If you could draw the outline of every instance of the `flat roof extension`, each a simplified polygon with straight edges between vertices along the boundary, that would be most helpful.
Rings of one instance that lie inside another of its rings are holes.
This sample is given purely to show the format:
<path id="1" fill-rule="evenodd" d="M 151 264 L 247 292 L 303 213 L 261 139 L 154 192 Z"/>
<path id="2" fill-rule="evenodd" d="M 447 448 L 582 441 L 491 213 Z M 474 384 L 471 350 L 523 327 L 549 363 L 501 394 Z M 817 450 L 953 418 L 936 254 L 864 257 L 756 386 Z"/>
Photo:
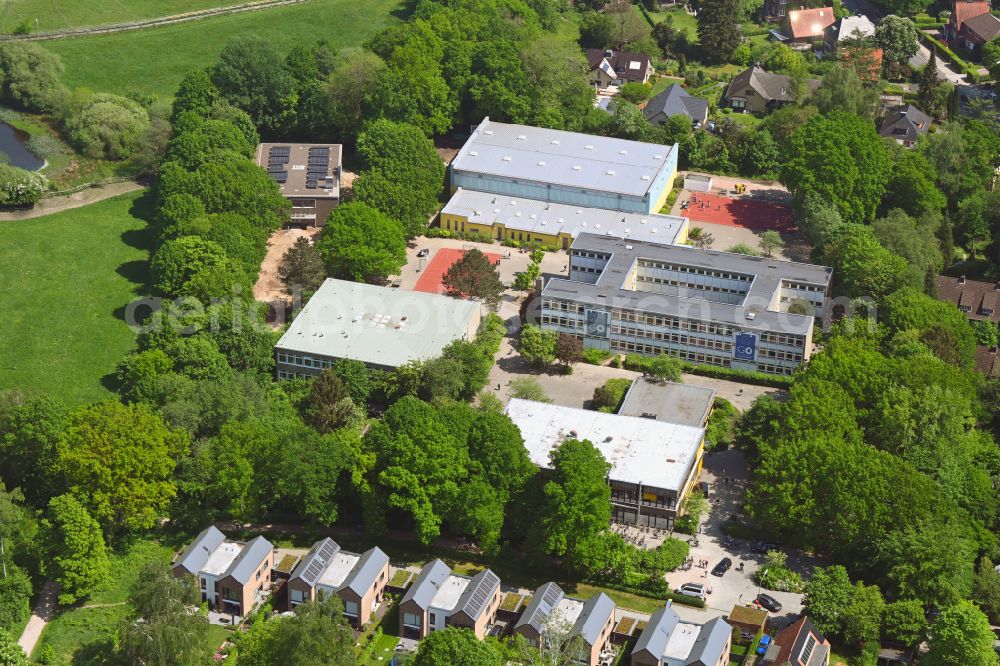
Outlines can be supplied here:
<path id="1" fill-rule="evenodd" d="M 714 389 L 671 382 L 664 383 L 637 377 L 625 394 L 618 415 L 648 418 L 669 423 L 674 423 L 698 428 L 703 427 L 711 411 L 716 393 Z"/>
<path id="2" fill-rule="evenodd" d="M 266 170 L 278 184 L 283 196 L 291 198 L 339 198 L 340 192 L 341 144 L 284 143 L 261 143 L 256 149 L 256 164 Z"/>
<path id="3" fill-rule="evenodd" d="M 506 229 L 549 235 L 569 234 L 575 239 L 580 233 L 591 232 L 619 238 L 641 240 L 653 243 L 674 244 L 688 223 L 688 218 L 668 215 L 632 213 L 576 206 L 458 188 L 441 213 L 463 216 L 471 223 L 487 225 L 503 224 Z"/>
<path id="4" fill-rule="evenodd" d="M 669 162 L 667 157 L 677 146 L 667 146 L 544 128 L 495 122 L 485 117 L 450 164 L 455 171 L 485 174 L 584 189 L 642 197 L 647 194 L 656 178 Z"/>

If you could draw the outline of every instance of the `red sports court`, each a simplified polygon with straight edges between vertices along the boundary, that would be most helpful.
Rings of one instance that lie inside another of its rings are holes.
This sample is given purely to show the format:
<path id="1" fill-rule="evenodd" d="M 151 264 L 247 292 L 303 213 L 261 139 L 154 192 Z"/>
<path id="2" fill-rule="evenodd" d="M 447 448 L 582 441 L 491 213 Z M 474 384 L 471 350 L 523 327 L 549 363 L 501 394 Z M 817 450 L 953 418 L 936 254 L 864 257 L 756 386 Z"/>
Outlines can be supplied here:
<path id="1" fill-rule="evenodd" d="M 747 199 L 736 199 L 713 194 L 692 192 L 690 196 L 688 208 L 679 214 L 689 217 L 692 223 L 699 222 L 746 228 L 756 232 L 768 230 L 774 230 L 784 233 L 790 233 L 796 231 L 793 212 L 786 206 Z"/>
<path id="2" fill-rule="evenodd" d="M 464 255 L 465 250 L 447 248 L 443 248 L 436 251 L 428 265 L 424 269 L 413 290 L 422 292 L 440 294 L 445 292 L 442 282 L 443 277 L 450 267 Z M 483 253 L 491 263 L 495 264 L 500 261 L 501 255 L 495 253 Z"/>

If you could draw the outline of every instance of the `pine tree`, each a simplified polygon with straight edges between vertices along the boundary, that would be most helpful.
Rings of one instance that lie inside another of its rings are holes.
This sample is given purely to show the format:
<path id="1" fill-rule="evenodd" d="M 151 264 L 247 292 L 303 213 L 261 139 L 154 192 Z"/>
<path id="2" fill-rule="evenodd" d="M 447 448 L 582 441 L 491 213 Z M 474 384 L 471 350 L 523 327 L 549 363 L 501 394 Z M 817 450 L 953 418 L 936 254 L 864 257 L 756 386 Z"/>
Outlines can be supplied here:
<path id="1" fill-rule="evenodd" d="M 337 377 L 331 369 L 326 369 L 315 379 L 312 386 L 307 417 L 310 424 L 320 432 L 325 433 L 331 432 L 349 423 L 354 417 L 356 413 L 356 408 L 342 381 Z"/>
<path id="2" fill-rule="evenodd" d="M 699 7 L 697 19 L 697 27 L 700 45 L 706 60 L 712 63 L 719 64 L 729 62 L 734 52 L 742 40 L 742 35 L 736 21 L 739 13 L 739 8 L 737 0 L 705 0 Z"/>
<path id="3" fill-rule="evenodd" d="M 301 289 L 307 292 L 314 292 L 322 283 L 326 276 L 326 271 L 322 256 L 306 236 L 298 238 L 292 246 L 284 254 L 278 272 L 279 278 L 285 286 L 286 292 L 291 293 L 296 289 Z"/>
<path id="4" fill-rule="evenodd" d="M 939 98 L 940 86 L 941 86 L 938 72 L 936 51 L 931 48 L 931 54 L 928 63 L 921 73 L 920 77 L 918 99 L 919 103 L 923 110 L 933 117 L 938 117 L 940 109 Z"/>

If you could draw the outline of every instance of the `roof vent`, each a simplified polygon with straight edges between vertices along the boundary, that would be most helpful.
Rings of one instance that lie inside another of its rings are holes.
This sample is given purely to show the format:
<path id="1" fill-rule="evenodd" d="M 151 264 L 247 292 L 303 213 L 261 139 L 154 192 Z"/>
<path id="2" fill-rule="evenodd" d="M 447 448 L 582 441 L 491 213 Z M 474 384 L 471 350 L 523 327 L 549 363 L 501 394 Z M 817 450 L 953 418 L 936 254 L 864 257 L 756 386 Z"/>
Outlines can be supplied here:
<path id="1" fill-rule="evenodd" d="M 506 162 L 510 162 L 511 161 L 511 157 L 509 156 L 505 156 L 501 159 Z"/>
<path id="2" fill-rule="evenodd" d="M 577 438 L 578 434 L 576 430 L 570 430 L 570 436 L 575 438 L 576 436 Z"/>
<path id="3" fill-rule="evenodd" d="M 655 154 L 654 157 L 654 159 L 662 159 L 665 157 L 661 154 Z"/>
<path id="4" fill-rule="evenodd" d="M 647 219 L 643 218 L 641 221 L 641 224 L 647 224 Z"/>
<path id="5" fill-rule="evenodd" d="M 521 141 L 525 141 L 527 137 L 525 136 L 527 135 L 520 134 L 522 135 L 518 135 L 517 139 Z"/>
<path id="6" fill-rule="evenodd" d="M 633 248 L 633 246 L 631 245 L 625 245 L 625 249 L 628 250 L 632 250 Z"/>
<path id="7" fill-rule="evenodd" d="M 494 132 L 491 130 L 486 130 L 485 133 L 487 135 L 493 135 Z"/>
<path id="8" fill-rule="evenodd" d="M 483 213 L 479 210 L 474 210 L 474 216 L 479 216 Z"/>
<path id="9" fill-rule="evenodd" d="M 757 314 L 753 312 L 750 312 L 746 313 L 746 319 L 751 321 L 755 320 L 756 315 Z"/>
<path id="10" fill-rule="evenodd" d="M 574 165 L 573 164 L 572 169 L 576 171 L 580 171 L 581 169 L 582 168 L 578 165 Z"/>
<path id="11" fill-rule="evenodd" d="M 607 170 L 606 173 L 606 175 L 613 176 L 615 175 L 615 171 L 613 170 Z"/>
<path id="12" fill-rule="evenodd" d="M 537 215 L 535 214 L 531 214 L 530 217 L 532 219 L 536 219 L 537 217 Z"/>
<path id="13" fill-rule="evenodd" d="M 612 435 L 610 435 L 605 438 L 604 442 L 607 443 L 611 442 L 614 439 Z"/>
<path id="14" fill-rule="evenodd" d="M 593 150 L 593 146 L 594 145 L 588 144 L 584 146 L 585 150 Z"/>
<path id="15" fill-rule="evenodd" d="M 623 149 L 619 151 L 620 156 L 621 155 L 627 155 L 627 150 Z"/>
<path id="16" fill-rule="evenodd" d="M 650 180 L 650 176 L 646 175 L 642 175 L 641 178 L 641 180 L 648 181 Z"/>
<path id="17" fill-rule="evenodd" d="M 553 145 L 559 145 L 560 143 L 561 142 L 557 139 L 555 139 L 550 142 Z"/>
<path id="18" fill-rule="evenodd" d="M 537 164 L 539 166 L 546 166 L 546 162 L 544 161 L 538 161 Z"/>
<path id="19" fill-rule="evenodd" d="M 474 156 L 472 157 L 478 156 L 478 151 L 470 151 L 470 156 Z"/>

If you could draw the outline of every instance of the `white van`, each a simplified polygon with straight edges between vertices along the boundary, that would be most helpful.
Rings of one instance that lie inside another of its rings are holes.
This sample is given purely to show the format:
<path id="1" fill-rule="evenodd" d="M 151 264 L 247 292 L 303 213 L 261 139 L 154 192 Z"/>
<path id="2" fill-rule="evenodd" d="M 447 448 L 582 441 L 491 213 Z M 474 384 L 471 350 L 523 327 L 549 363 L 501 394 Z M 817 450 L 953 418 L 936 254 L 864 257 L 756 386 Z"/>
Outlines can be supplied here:
<path id="1" fill-rule="evenodd" d="M 694 597 L 704 600 L 706 599 L 707 593 L 706 586 L 698 583 L 685 583 L 675 590 L 676 593 Z"/>

